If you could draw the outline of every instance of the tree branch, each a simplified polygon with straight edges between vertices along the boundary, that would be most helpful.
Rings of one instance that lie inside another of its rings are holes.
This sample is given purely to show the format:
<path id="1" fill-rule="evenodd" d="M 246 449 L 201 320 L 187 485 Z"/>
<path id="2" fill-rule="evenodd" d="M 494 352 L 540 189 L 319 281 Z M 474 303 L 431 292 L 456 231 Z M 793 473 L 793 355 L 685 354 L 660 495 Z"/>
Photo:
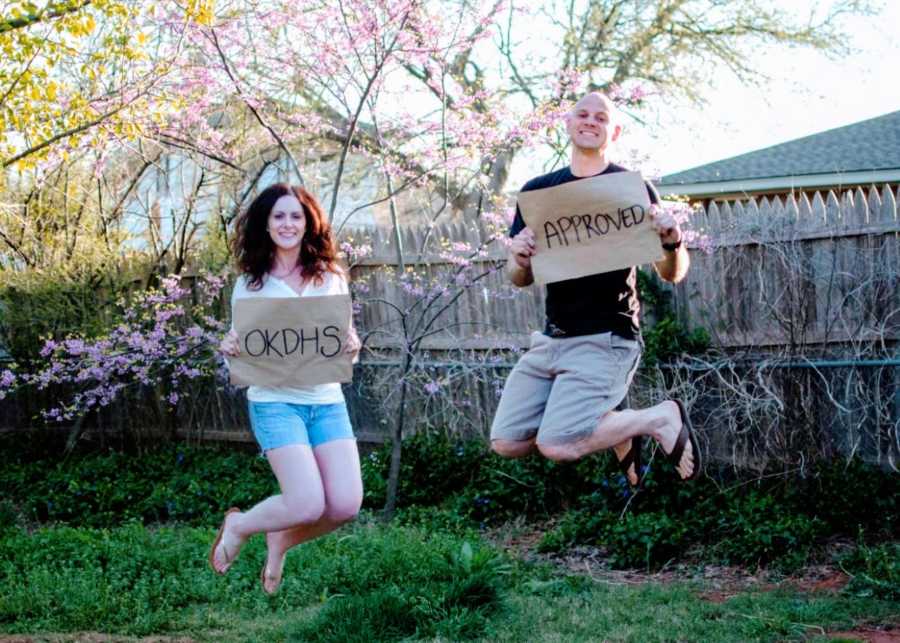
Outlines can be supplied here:
<path id="1" fill-rule="evenodd" d="M 0 167 L 5 168 L 23 159 L 44 149 L 60 140 L 83 132 L 102 123 L 107 119 L 124 109 L 129 103 L 126 103 L 110 111 L 105 113 L 96 119 L 64 132 L 58 134 L 20 153 L 15 156 L 0 163 Z"/>
<path id="2" fill-rule="evenodd" d="M 336 206 L 347 155 L 354 136 L 359 118 L 369 95 L 384 66 L 392 54 L 398 38 L 408 20 L 410 14 L 408 10 L 404 15 L 391 41 L 370 76 L 360 98 L 355 112 L 349 124 L 349 128 L 342 148 L 332 192 L 331 204 L 329 210 L 329 224 L 333 221 Z M 343 6 L 341 2 L 341 9 L 343 14 Z"/>
<path id="3" fill-rule="evenodd" d="M 19 18 L 13 19 L 5 19 L 0 22 L 0 34 L 27 27 L 41 22 L 45 20 L 60 17 L 71 13 L 75 13 L 87 6 L 91 4 L 92 0 L 83 0 L 79 3 L 75 4 L 61 2 L 57 3 L 50 3 L 45 10 L 37 13 L 28 14 Z"/>
<path id="4" fill-rule="evenodd" d="M 230 65 L 224 52 L 221 47 L 217 36 L 215 30 L 211 28 L 210 32 L 214 46 L 221 60 L 224 69 L 240 97 L 259 123 L 263 127 L 269 132 L 291 162 L 301 185 L 305 185 L 305 181 L 301 172 L 300 167 L 296 159 L 281 137 L 262 116 L 258 110 L 250 102 L 243 91 L 238 80 L 231 70 Z"/>

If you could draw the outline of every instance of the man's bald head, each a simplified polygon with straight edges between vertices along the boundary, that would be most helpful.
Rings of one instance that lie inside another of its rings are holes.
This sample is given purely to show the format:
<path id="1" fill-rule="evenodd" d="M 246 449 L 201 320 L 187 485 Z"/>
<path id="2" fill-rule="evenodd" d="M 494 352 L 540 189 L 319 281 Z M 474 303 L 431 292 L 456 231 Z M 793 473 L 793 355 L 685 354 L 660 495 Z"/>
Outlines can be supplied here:
<path id="1" fill-rule="evenodd" d="M 578 100 L 566 116 L 565 120 L 568 134 L 574 146 L 584 152 L 593 154 L 605 152 L 609 144 L 617 139 L 621 133 L 621 126 L 619 122 L 616 106 L 609 97 L 600 92 L 594 91 L 586 94 Z"/>
<path id="2" fill-rule="evenodd" d="M 597 108 L 603 107 L 613 117 L 617 116 L 617 108 L 611 99 L 605 94 L 599 91 L 591 91 L 581 97 L 571 108 L 570 113 L 574 113 L 578 108 L 588 108 L 592 107 Z"/>

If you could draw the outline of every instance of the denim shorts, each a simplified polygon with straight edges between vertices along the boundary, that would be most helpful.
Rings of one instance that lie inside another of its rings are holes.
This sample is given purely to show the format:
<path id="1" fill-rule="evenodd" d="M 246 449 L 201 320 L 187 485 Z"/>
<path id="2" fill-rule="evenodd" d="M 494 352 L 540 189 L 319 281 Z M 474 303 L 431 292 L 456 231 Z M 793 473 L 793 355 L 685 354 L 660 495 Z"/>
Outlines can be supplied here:
<path id="1" fill-rule="evenodd" d="M 308 445 L 314 448 L 328 442 L 341 439 L 355 439 L 345 402 L 330 404 L 297 404 L 278 402 L 256 402 L 250 401 L 248 406 L 251 425 L 256 439 L 263 452 L 285 446 L 296 444 Z"/>

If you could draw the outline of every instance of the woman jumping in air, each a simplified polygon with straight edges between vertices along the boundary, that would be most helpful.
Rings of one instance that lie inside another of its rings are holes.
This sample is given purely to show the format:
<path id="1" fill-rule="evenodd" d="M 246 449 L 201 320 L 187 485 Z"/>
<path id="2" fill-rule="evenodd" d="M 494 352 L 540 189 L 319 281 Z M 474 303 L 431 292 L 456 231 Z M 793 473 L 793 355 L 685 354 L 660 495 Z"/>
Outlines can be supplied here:
<path id="1" fill-rule="evenodd" d="M 265 499 L 247 511 L 229 508 L 209 553 L 209 563 L 217 574 L 227 573 L 244 542 L 255 533 L 266 533 L 267 559 L 261 571 L 261 586 L 266 593 L 276 593 L 281 581 L 285 555 L 290 548 L 330 532 L 354 518 L 360 508 L 363 492 L 357 447 L 340 383 L 331 383 L 314 386 L 290 388 L 249 387 L 247 394 L 252 430 L 279 483 L 281 493 Z M 338 265 L 330 227 L 317 200 L 306 189 L 278 183 L 267 188 L 257 196 L 237 222 L 237 233 L 233 248 L 240 273 L 232 295 L 232 319 L 236 299 L 252 297 L 298 297 L 349 294 L 347 273 Z M 241 354 L 237 334 L 232 329 L 221 342 L 220 351 L 231 357 Z M 345 351 L 356 355 L 361 345 L 351 323 Z"/>

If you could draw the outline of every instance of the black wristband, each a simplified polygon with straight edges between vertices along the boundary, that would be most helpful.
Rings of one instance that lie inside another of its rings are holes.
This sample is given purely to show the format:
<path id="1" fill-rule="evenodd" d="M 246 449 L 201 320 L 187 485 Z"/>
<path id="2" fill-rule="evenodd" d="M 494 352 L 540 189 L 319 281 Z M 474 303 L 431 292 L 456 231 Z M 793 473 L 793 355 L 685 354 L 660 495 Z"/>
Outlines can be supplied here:
<path id="1" fill-rule="evenodd" d="M 662 243 L 662 248 L 666 251 L 673 252 L 680 248 L 682 244 L 682 240 L 680 238 L 678 242 L 672 243 Z"/>

